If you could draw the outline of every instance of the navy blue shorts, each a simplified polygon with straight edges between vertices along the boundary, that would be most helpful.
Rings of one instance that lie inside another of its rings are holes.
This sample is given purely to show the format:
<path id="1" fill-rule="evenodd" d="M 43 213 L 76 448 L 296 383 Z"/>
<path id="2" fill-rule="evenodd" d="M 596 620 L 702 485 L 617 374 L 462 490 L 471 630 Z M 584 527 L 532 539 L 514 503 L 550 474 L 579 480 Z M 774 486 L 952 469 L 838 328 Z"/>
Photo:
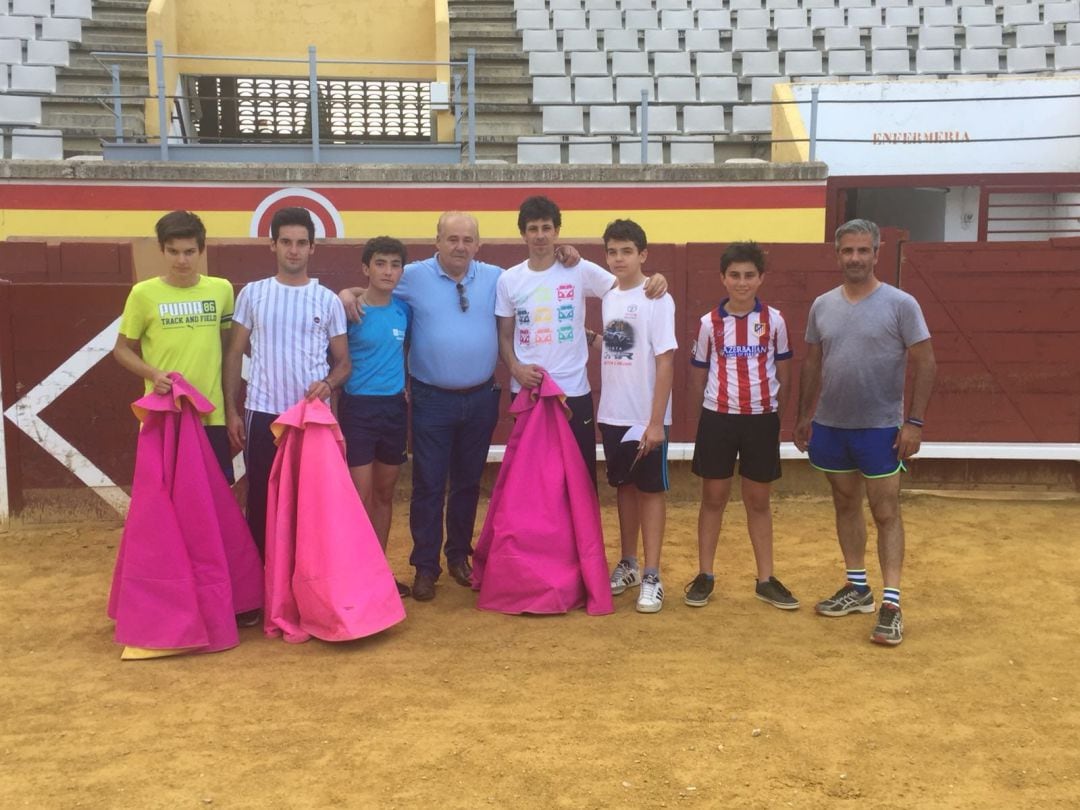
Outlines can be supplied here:
<path id="1" fill-rule="evenodd" d="M 365 466 L 376 460 L 383 464 L 394 466 L 404 464 L 407 459 L 407 402 L 404 394 L 385 396 L 356 396 L 342 392 L 339 404 L 339 423 L 346 442 L 346 459 L 349 467 Z"/>
<path id="2" fill-rule="evenodd" d="M 867 478 L 878 478 L 892 476 L 906 469 L 894 446 L 899 432 L 898 427 L 882 428 L 850 429 L 832 427 L 813 422 L 808 450 L 810 463 L 814 467 L 825 472 L 841 473 L 860 472 Z"/>
<path id="3" fill-rule="evenodd" d="M 629 426 L 615 426 L 601 423 L 599 426 L 605 455 L 608 483 L 615 487 L 633 483 L 640 491 L 649 493 L 666 492 L 669 488 L 667 464 L 668 441 L 634 462 L 637 452 L 636 443 L 622 444 L 622 437 L 629 430 Z M 665 438 L 668 431 L 665 427 Z"/>

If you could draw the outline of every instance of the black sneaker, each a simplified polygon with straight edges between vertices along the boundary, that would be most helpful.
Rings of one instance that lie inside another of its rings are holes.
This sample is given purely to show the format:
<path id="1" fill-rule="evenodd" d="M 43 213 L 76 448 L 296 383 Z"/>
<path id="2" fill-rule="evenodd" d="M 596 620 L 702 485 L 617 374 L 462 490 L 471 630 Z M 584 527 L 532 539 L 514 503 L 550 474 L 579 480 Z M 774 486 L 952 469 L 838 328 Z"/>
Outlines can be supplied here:
<path id="1" fill-rule="evenodd" d="M 757 598 L 783 610 L 793 610 L 799 608 L 800 603 L 780 581 L 774 577 L 770 577 L 768 581 L 761 583 L 756 583 L 755 594 Z"/>
<path id="2" fill-rule="evenodd" d="M 412 589 L 404 583 L 395 579 L 396 587 L 400 598 L 404 599 L 410 597 L 412 593 Z"/>
<path id="3" fill-rule="evenodd" d="M 256 610 L 247 611 L 236 615 L 236 621 L 239 628 L 248 628 L 257 626 L 262 623 L 263 613 L 261 609 L 254 609 Z"/>
<path id="4" fill-rule="evenodd" d="M 713 591 L 714 587 L 714 579 L 710 578 L 705 573 L 700 573 L 693 581 L 686 586 L 684 600 L 685 604 L 695 607 L 702 607 L 706 606 Z"/>
<path id="5" fill-rule="evenodd" d="M 902 641 L 903 622 L 900 607 L 887 603 L 883 603 L 880 609 L 877 623 L 872 632 L 870 640 L 876 643 L 891 646 L 899 645 Z"/>

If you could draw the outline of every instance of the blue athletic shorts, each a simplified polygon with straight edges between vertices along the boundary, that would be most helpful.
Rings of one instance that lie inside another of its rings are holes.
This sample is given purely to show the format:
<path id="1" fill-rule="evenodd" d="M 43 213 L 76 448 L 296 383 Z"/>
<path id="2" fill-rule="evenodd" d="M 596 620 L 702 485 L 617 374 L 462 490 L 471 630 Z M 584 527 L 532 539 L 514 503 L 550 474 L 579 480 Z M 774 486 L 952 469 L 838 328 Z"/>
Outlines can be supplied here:
<path id="1" fill-rule="evenodd" d="M 867 478 L 887 477 L 907 470 L 893 446 L 899 431 L 897 427 L 887 428 L 847 429 L 825 426 L 813 421 L 808 453 L 811 465 L 820 470 L 833 473 L 860 472 Z"/>

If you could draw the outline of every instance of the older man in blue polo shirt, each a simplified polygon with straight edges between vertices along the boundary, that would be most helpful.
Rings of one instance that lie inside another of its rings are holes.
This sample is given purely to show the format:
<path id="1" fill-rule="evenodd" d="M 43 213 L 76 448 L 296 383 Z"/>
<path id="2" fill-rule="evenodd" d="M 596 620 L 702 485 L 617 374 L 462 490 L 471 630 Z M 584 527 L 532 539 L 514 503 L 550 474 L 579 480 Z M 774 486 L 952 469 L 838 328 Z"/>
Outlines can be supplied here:
<path id="1" fill-rule="evenodd" d="M 413 316 L 408 359 L 411 382 L 413 470 L 410 525 L 414 546 L 410 561 L 416 570 L 412 596 L 421 602 L 435 598 L 435 583 L 441 574 L 440 552 L 444 550 L 449 574 L 461 585 L 470 586 L 472 542 L 481 478 L 499 411 L 500 391 L 493 378 L 498 355 L 497 323 L 494 315 L 496 284 L 503 268 L 474 260 L 480 245 L 477 220 L 466 212 L 445 212 L 437 223 L 436 256 L 408 264 L 394 293 L 411 307 Z M 353 288 L 340 293 L 350 319 L 361 317 L 356 301 L 363 289 Z M 571 248 L 565 248 L 569 262 L 577 263 L 578 253 Z M 445 547 L 443 543 L 444 500 L 445 504 Z"/>

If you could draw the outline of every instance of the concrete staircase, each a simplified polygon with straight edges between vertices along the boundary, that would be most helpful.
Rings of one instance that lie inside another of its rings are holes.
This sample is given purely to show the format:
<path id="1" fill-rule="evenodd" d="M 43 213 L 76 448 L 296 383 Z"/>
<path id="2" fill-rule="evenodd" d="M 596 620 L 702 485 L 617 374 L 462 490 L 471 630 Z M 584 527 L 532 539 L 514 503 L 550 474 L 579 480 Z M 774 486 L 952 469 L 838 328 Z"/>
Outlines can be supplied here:
<path id="1" fill-rule="evenodd" d="M 93 19 L 82 22 L 82 43 L 72 44 L 70 66 L 58 69 L 56 97 L 42 99 L 42 126 L 63 130 L 65 156 L 101 154 L 101 139 L 115 138 L 115 118 L 112 112 L 112 85 L 108 64 L 119 63 L 123 98 L 122 121 L 125 138 L 141 138 L 144 134 L 144 101 L 149 89 L 146 58 L 94 58 L 89 54 L 94 51 L 122 52 L 139 54 L 147 52 L 145 16 L 150 0 L 93 0 Z"/>
<path id="2" fill-rule="evenodd" d="M 476 99 L 477 159 L 516 162 L 516 142 L 519 135 L 540 133 L 541 113 L 530 102 L 532 84 L 528 71 L 528 57 L 523 53 L 521 38 L 516 30 L 513 0 L 449 0 L 452 61 L 466 60 L 468 47 L 476 49 Z"/>

